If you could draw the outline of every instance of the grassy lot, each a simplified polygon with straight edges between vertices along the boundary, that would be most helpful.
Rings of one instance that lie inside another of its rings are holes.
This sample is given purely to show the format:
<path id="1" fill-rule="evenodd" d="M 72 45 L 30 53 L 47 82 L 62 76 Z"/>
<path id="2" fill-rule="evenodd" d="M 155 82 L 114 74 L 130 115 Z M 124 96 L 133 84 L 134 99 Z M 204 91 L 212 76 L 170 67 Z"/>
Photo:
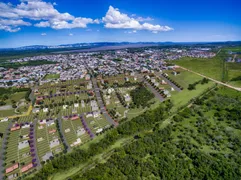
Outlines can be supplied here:
<path id="1" fill-rule="evenodd" d="M 15 114 L 14 109 L 9 109 L 11 110 L 1 110 L 0 113 L 0 117 L 4 117 L 11 116 Z"/>
<path id="2" fill-rule="evenodd" d="M 229 84 L 239 87 L 241 87 L 241 63 L 227 63 L 228 73 L 229 80 Z M 236 78 L 240 77 L 239 78 L 239 79 Z"/>
<path id="3" fill-rule="evenodd" d="M 223 59 L 219 56 L 218 56 L 211 59 L 199 58 L 192 58 L 186 57 L 179 60 L 174 61 L 175 64 L 179 65 L 192 70 L 196 72 L 200 73 L 213 78 L 217 80 L 222 80 L 223 66 Z"/>
<path id="4" fill-rule="evenodd" d="M 228 82 L 230 84 L 239 87 L 241 86 L 241 80 L 232 81 L 233 78 L 236 78 L 241 76 L 241 64 L 239 63 L 229 63 L 225 62 L 226 57 L 228 57 L 232 55 L 228 55 L 228 50 L 224 49 L 215 57 L 210 59 L 200 58 L 192 58 L 186 57 L 179 60 L 173 61 L 176 64 L 202 74 L 220 81 Z M 235 48 L 234 51 L 240 51 L 240 48 Z"/>
<path id="5" fill-rule="evenodd" d="M 212 87 L 215 83 L 214 83 L 210 81 L 209 82 L 208 84 L 199 84 L 197 85 L 195 90 L 189 90 L 187 89 L 189 84 L 192 84 L 203 79 L 202 77 L 190 72 L 180 69 L 176 70 L 180 72 L 180 74 L 175 76 L 170 72 L 172 71 L 165 71 L 170 77 L 172 79 L 182 86 L 184 89 L 180 92 L 175 92 L 177 91 L 171 92 L 172 95 L 171 100 L 172 100 L 174 104 L 174 109 L 172 110 L 177 110 L 175 109 L 184 105 L 190 101 L 193 98 L 199 95 L 204 91 L 207 89 Z"/>
<path id="6" fill-rule="evenodd" d="M 44 78 L 45 80 L 52 79 L 59 79 L 60 78 L 60 74 L 47 74 Z"/>

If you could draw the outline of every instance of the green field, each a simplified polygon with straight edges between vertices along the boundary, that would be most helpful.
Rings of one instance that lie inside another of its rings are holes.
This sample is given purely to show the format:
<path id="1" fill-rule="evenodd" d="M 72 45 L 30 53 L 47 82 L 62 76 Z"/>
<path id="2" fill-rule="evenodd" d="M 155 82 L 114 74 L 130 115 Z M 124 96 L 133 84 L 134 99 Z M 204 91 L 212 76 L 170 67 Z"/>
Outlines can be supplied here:
<path id="1" fill-rule="evenodd" d="M 235 81 L 231 79 L 233 79 L 241 76 L 241 64 L 233 62 L 234 63 L 229 63 L 225 62 L 226 58 L 231 56 L 232 55 L 228 55 L 228 51 L 226 48 L 225 50 L 221 50 L 221 51 L 216 57 L 208 59 L 202 58 L 192 58 L 186 57 L 179 60 L 171 61 L 176 64 L 186 68 L 202 74 L 217 80 L 229 83 L 230 84 L 239 87 L 241 86 L 241 80 L 237 80 Z M 235 48 L 234 50 L 239 51 L 239 48 Z"/>
<path id="2" fill-rule="evenodd" d="M 171 99 L 174 105 L 174 109 L 172 110 L 176 110 L 177 108 L 182 106 L 188 103 L 189 101 L 197 96 L 199 96 L 201 93 L 209 88 L 213 87 L 216 84 L 210 81 L 206 84 L 199 84 L 197 85 L 195 90 L 189 90 L 187 89 L 189 84 L 192 84 L 203 79 L 202 77 L 195 74 L 181 69 L 178 69 L 176 70 L 180 72 L 180 74 L 175 76 L 171 73 L 173 71 L 163 71 L 168 74 L 168 76 L 179 84 L 184 88 L 181 92 L 175 92 L 177 91 L 171 92 L 172 96 Z"/>
<path id="3" fill-rule="evenodd" d="M 60 78 L 60 74 L 47 74 L 44 78 L 45 80 L 52 79 L 59 79 Z"/>

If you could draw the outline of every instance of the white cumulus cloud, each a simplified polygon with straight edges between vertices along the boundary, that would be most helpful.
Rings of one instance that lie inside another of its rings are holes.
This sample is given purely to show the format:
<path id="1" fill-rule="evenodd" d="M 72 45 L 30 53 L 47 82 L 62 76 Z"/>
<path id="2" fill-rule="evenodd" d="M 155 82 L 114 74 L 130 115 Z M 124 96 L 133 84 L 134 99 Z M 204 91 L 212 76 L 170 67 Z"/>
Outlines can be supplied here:
<path id="1" fill-rule="evenodd" d="M 46 36 L 48 34 L 44 33 L 41 33 L 41 36 Z"/>
<path id="2" fill-rule="evenodd" d="M 134 16 L 130 17 L 126 14 L 120 12 L 119 9 L 110 6 L 108 11 L 105 16 L 102 19 L 105 24 L 106 29 L 107 28 L 126 29 L 142 30 L 146 30 L 154 32 L 169 31 L 174 29 L 168 26 L 154 25 L 146 22 L 142 24 L 141 22 L 143 21 L 147 21 L 146 19 L 142 18 L 134 18 Z M 149 21 L 152 19 L 148 18 Z"/>
<path id="3" fill-rule="evenodd" d="M 31 25 L 30 21 L 38 21 L 33 25 L 36 27 L 50 27 L 54 29 L 63 29 L 82 28 L 86 28 L 88 24 L 99 24 L 100 22 L 98 19 L 94 20 L 90 18 L 80 17 L 76 17 L 72 15 L 67 12 L 62 13 L 55 9 L 56 3 L 52 3 L 41 0 L 20 0 L 20 3 L 14 6 L 10 3 L 6 3 L 0 2 L 0 20 L 1 30 L 3 30 L 11 32 L 15 32 L 20 29 L 19 27 L 23 26 L 27 26 Z M 24 22 L 28 20 L 30 22 Z"/>

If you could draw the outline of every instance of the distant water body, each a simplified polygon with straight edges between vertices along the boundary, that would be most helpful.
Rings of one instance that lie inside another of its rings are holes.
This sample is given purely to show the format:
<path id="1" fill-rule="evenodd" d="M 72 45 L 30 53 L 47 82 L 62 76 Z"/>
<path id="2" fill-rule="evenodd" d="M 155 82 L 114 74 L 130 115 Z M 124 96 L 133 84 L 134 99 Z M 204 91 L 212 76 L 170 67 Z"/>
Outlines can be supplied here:
<path id="1" fill-rule="evenodd" d="M 106 46 L 91 48 L 87 49 L 73 50 L 66 51 L 62 51 L 52 52 L 55 53 L 71 53 L 86 52 L 104 51 L 109 50 L 117 50 L 121 49 L 134 48 L 149 47 L 154 46 L 158 46 L 158 44 L 131 44 L 129 45 L 110 46 Z"/>

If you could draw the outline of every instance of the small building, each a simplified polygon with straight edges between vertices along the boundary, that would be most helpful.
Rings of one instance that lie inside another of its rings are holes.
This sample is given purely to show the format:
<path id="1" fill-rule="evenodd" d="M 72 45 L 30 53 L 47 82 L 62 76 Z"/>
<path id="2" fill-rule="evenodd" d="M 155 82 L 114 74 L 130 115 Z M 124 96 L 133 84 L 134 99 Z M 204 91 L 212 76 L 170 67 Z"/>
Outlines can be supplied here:
<path id="1" fill-rule="evenodd" d="M 91 78 L 90 74 L 86 74 L 85 76 L 85 80 L 90 80 L 90 76 Z"/>
<path id="2" fill-rule="evenodd" d="M 86 132 L 84 128 L 79 128 L 81 129 L 78 129 L 76 133 L 77 133 L 77 136 L 81 136 L 82 135 L 86 133 L 84 132 Z"/>
<path id="3" fill-rule="evenodd" d="M 32 168 L 33 168 L 33 163 L 31 163 L 21 168 L 21 172 L 23 173 L 26 172 Z"/>
<path id="4" fill-rule="evenodd" d="M 27 147 L 29 147 L 29 143 L 28 140 L 23 141 L 18 143 L 18 148 L 19 150 L 23 149 Z"/>
<path id="5" fill-rule="evenodd" d="M 13 128 L 12 126 L 11 131 L 15 131 L 20 129 L 20 125 L 14 127 Z"/>
<path id="6" fill-rule="evenodd" d="M 70 128 L 66 128 L 68 129 L 65 129 L 65 133 L 66 133 L 70 132 Z"/>
<path id="7" fill-rule="evenodd" d="M 47 152 L 43 157 L 42 155 L 42 161 L 44 161 L 45 162 L 53 157 L 53 153 L 51 151 Z"/>
<path id="8" fill-rule="evenodd" d="M 19 174 L 15 173 L 13 174 L 12 174 L 7 177 L 8 179 L 9 180 L 15 179 L 19 176 L 17 175 Z"/>
<path id="9" fill-rule="evenodd" d="M 72 116 L 71 119 L 73 121 L 78 119 L 80 118 L 76 115 L 74 116 Z"/>
<path id="10" fill-rule="evenodd" d="M 31 127 L 30 126 L 30 124 L 26 124 L 20 127 L 23 129 Z"/>
<path id="11" fill-rule="evenodd" d="M 81 100 L 81 107 L 84 108 L 85 106 L 84 100 Z"/>
<path id="12" fill-rule="evenodd" d="M 72 147 L 80 144 L 81 143 L 81 139 L 79 138 L 77 139 L 75 139 L 77 140 L 70 145 Z"/>
<path id="13" fill-rule="evenodd" d="M 39 120 L 39 124 L 42 125 L 46 124 L 46 119 L 42 120 Z"/>
<path id="14" fill-rule="evenodd" d="M 40 111 L 40 109 L 39 108 L 35 108 L 31 111 L 34 113 L 39 113 Z"/>
<path id="15" fill-rule="evenodd" d="M 7 116 L 6 118 L 2 119 L 0 122 L 7 122 L 8 120 Z"/>
<path id="16" fill-rule="evenodd" d="M 124 95 L 124 98 L 126 102 L 130 102 L 131 100 L 131 98 L 129 94 L 125 94 L 127 95 Z"/>
<path id="17" fill-rule="evenodd" d="M 79 103 L 74 103 L 74 107 L 77 108 L 79 107 Z"/>
<path id="18" fill-rule="evenodd" d="M 64 110 L 67 109 L 68 105 L 63 105 L 63 108 Z"/>
<path id="19" fill-rule="evenodd" d="M 100 116 L 100 111 L 94 111 L 93 113 L 93 117 L 96 118 Z"/>
<path id="20" fill-rule="evenodd" d="M 51 134 L 56 132 L 56 129 L 53 129 L 48 131 L 50 135 Z"/>
<path id="21" fill-rule="evenodd" d="M 46 122 L 46 124 L 48 127 L 54 125 L 55 123 L 55 121 L 54 120 L 50 120 Z"/>
<path id="22" fill-rule="evenodd" d="M 58 139 L 55 139 L 49 142 L 51 143 L 49 144 L 50 148 L 53 148 L 59 145 L 60 143 Z"/>
<path id="23" fill-rule="evenodd" d="M 103 129 L 101 128 L 97 129 L 96 132 L 97 134 L 103 131 Z"/>
<path id="24" fill-rule="evenodd" d="M 11 172 L 18 168 L 19 166 L 19 164 L 17 163 L 13 165 L 7 168 L 6 167 L 5 173 L 6 171 L 6 174 Z"/>
<path id="25" fill-rule="evenodd" d="M 48 108 L 43 108 L 43 112 L 46 113 L 48 112 Z"/>

